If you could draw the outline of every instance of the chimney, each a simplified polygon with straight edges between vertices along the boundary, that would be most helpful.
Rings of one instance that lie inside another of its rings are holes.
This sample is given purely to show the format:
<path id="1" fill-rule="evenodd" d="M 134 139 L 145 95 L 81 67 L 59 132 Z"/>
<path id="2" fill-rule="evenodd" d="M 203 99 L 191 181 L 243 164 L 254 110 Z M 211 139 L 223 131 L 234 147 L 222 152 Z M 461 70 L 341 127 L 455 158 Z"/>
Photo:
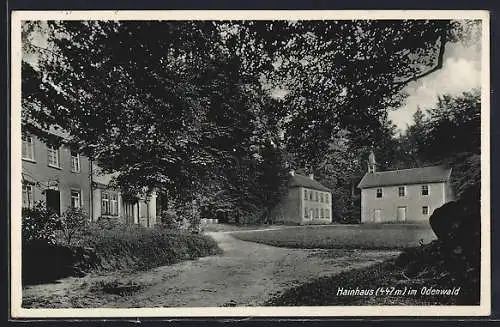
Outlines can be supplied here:
<path id="1" fill-rule="evenodd" d="M 293 176 L 291 177 L 295 176 L 295 172 L 293 169 L 289 171 L 290 176 Z"/>
<path id="2" fill-rule="evenodd" d="M 311 173 L 310 172 L 309 177 L 311 180 L 314 180 L 314 175 L 315 174 Z"/>

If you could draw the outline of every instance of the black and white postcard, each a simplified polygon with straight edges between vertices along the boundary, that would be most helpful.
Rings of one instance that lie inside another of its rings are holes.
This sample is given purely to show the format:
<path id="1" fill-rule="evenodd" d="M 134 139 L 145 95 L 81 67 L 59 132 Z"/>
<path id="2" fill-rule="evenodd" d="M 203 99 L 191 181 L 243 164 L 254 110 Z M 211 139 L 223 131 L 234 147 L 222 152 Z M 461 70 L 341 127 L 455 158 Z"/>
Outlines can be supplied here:
<path id="1" fill-rule="evenodd" d="M 484 316 L 490 314 L 489 53 L 489 14 L 485 11 L 16 11 L 12 12 L 11 47 L 11 316 L 17 318 L 82 317 L 429 316 Z"/>

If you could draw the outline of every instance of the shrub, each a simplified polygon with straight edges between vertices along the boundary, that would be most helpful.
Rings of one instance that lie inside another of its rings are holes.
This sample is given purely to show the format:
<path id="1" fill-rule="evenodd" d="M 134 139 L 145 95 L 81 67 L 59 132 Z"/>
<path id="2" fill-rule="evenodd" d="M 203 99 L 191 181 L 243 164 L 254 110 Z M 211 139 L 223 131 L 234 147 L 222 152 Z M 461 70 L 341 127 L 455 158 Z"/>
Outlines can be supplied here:
<path id="1" fill-rule="evenodd" d="M 195 259 L 202 256 L 213 255 L 220 252 L 216 242 L 208 236 L 192 234 L 186 231 L 173 230 L 164 228 L 146 228 L 141 226 L 117 224 L 112 229 L 101 229 L 97 223 L 89 226 L 84 242 L 95 249 L 100 259 L 100 269 L 111 270 L 124 268 L 133 269 L 147 269 L 158 266 L 172 264 L 184 260 Z"/>
<path id="2" fill-rule="evenodd" d="M 89 218 L 87 214 L 83 209 L 79 208 L 69 208 L 63 215 L 61 221 L 61 228 L 62 234 L 67 245 L 71 245 L 72 240 L 75 235 L 83 232 L 89 223 Z"/>
<path id="3" fill-rule="evenodd" d="M 179 218 L 176 212 L 177 211 L 175 211 L 171 209 L 166 209 L 168 210 L 163 210 L 160 215 L 160 221 L 161 227 L 164 227 L 172 229 L 177 229 L 179 228 L 179 224 L 178 222 Z"/>
<path id="4" fill-rule="evenodd" d="M 56 232 L 61 226 L 60 217 L 55 213 L 46 207 L 44 202 L 37 202 L 33 208 L 22 208 L 22 237 L 25 242 L 42 240 L 48 243 L 54 244 L 56 241 Z"/>

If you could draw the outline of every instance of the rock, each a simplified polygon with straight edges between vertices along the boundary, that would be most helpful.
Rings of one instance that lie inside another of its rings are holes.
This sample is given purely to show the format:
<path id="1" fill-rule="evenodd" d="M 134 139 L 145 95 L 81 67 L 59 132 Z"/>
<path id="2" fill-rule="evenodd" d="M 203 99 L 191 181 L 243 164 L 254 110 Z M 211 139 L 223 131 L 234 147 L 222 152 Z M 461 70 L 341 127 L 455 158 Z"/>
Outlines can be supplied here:
<path id="1" fill-rule="evenodd" d="M 442 207 L 436 209 L 429 219 L 430 224 L 434 232 L 440 241 L 456 254 L 466 253 L 467 254 L 477 253 L 479 251 L 480 239 L 480 225 L 481 219 L 478 199 L 474 197 L 469 197 L 444 204 Z"/>

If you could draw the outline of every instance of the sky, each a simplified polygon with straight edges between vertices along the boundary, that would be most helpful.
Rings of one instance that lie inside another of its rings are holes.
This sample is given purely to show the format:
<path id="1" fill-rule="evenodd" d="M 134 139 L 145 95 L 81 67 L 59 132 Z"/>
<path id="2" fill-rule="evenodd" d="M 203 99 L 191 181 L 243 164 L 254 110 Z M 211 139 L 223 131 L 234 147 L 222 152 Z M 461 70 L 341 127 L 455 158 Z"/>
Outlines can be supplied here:
<path id="1" fill-rule="evenodd" d="M 447 43 L 445 50 L 443 68 L 415 82 L 410 83 L 405 89 L 409 96 L 406 100 L 404 105 L 397 109 L 389 113 L 389 117 L 400 131 L 405 131 L 407 126 L 412 124 L 413 120 L 413 115 L 419 106 L 424 110 L 433 106 L 437 101 L 438 95 L 448 94 L 453 95 L 460 95 L 463 91 L 468 91 L 474 88 L 479 88 L 481 84 L 481 53 L 479 44 L 473 44 L 465 45 L 461 43 Z"/>

